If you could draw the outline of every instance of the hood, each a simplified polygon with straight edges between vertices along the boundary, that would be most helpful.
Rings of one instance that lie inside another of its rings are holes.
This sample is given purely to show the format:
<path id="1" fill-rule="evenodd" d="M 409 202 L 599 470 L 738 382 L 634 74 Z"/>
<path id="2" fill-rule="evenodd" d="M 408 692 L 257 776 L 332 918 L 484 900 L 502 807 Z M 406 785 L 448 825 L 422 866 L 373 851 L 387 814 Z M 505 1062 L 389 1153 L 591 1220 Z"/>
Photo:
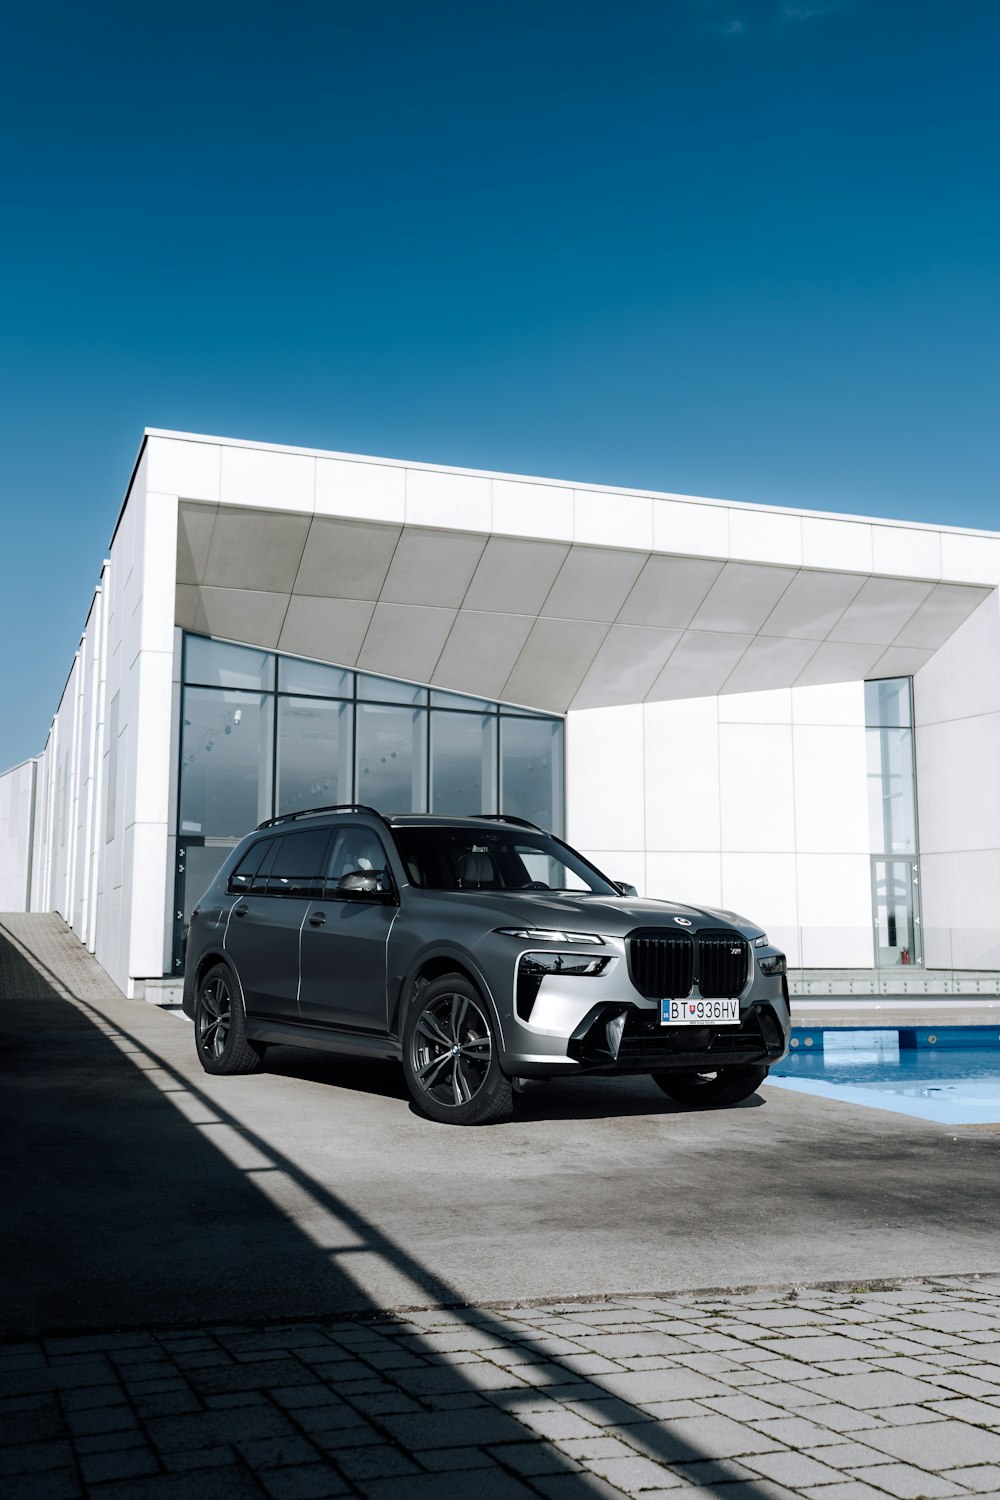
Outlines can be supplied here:
<path id="1" fill-rule="evenodd" d="M 668 901 L 631 897 L 614 897 L 588 893 L 527 891 L 522 893 L 506 892 L 431 892 L 426 893 L 447 902 L 475 903 L 484 920 L 495 926 L 516 926 L 600 932 L 609 936 L 623 936 L 638 927 L 662 927 L 666 930 L 694 932 L 706 928 L 733 927 L 748 935 L 757 929 L 733 914 Z"/>

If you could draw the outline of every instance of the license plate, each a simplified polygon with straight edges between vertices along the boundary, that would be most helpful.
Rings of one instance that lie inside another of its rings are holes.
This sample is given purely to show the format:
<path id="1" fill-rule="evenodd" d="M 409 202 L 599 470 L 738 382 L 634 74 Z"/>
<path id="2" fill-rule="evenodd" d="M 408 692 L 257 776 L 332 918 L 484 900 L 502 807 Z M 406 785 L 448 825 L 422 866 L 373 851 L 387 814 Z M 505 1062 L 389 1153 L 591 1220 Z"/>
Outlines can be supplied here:
<path id="1" fill-rule="evenodd" d="M 740 1025 L 740 1010 L 738 996 L 727 999 L 661 999 L 660 1025 L 678 1026 L 683 1025 Z"/>

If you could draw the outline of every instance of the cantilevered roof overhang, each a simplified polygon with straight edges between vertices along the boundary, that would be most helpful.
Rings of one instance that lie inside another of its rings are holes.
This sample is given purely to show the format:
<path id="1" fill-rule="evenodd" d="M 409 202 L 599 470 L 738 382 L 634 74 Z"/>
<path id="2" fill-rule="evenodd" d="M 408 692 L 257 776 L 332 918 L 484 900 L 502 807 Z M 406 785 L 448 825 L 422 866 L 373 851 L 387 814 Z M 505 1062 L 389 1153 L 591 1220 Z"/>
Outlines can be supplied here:
<path id="1" fill-rule="evenodd" d="M 1000 535 L 466 470 L 148 430 L 139 462 L 148 502 L 178 497 L 175 623 L 191 630 L 551 711 L 789 687 L 915 673 L 1000 583 Z"/>

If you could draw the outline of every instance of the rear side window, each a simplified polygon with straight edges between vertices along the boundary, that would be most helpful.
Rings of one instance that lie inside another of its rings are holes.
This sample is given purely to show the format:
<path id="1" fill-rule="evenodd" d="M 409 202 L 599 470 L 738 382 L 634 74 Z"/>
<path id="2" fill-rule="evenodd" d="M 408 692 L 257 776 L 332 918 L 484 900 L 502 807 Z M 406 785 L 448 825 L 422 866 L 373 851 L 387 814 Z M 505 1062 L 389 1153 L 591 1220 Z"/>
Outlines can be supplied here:
<path id="1" fill-rule="evenodd" d="M 311 896 L 320 894 L 323 868 L 323 859 L 330 837 L 329 828 L 287 833 L 278 841 L 274 857 L 267 869 L 266 878 L 266 891 L 267 895 Z"/>
<path id="2" fill-rule="evenodd" d="M 252 844 L 229 876 L 228 889 L 231 894 L 243 893 L 250 890 L 255 876 L 260 868 L 264 855 L 273 848 L 274 839 L 263 839 Z"/>

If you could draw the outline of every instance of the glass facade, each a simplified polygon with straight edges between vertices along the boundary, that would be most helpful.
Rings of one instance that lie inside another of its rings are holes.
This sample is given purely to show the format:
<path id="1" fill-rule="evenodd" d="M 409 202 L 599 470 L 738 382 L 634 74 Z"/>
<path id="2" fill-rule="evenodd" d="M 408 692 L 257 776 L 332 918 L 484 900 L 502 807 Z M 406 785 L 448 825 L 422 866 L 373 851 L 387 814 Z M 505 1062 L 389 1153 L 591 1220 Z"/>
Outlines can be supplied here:
<path id="1" fill-rule="evenodd" d="M 867 775 L 876 966 L 918 965 L 923 961 L 920 929 L 918 852 L 911 678 L 894 678 L 865 683 Z"/>
<path id="2" fill-rule="evenodd" d="M 355 801 L 386 811 L 466 815 L 501 810 L 562 834 L 564 814 L 564 724 L 561 718 L 185 633 L 183 655 L 177 855 L 175 969 L 183 967 L 183 935 L 192 908 L 231 847 L 265 818 L 308 808 Z"/>

